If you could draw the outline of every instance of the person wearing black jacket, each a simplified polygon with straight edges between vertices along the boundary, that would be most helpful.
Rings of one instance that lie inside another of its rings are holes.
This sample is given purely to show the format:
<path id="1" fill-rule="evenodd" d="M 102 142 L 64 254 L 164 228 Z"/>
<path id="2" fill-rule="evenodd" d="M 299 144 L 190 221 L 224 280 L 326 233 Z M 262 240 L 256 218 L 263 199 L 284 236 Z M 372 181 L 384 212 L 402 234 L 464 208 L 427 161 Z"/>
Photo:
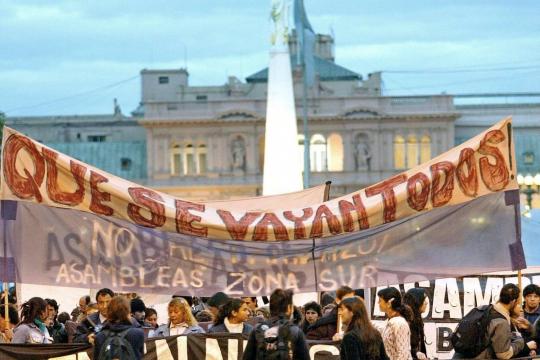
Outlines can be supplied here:
<path id="1" fill-rule="evenodd" d="M 96 297 L 97 304 L 99 311 L 87 316 L 87 318 L 82 321 L 77 328 L 73 341 L 76 343 L 88 343 L 93 344 L 95 335 L 102 328 L 103 324 L 107 319 L 107 310 L 110 302 L 115 295 L 113 291 L 107 288 L 103 288 L 97 292 Z"/>
<path id="2" fill-rule="evenodd" d="M 118 351 L 122 351 L 118 348 L 114 348 L 113 343 L 106 347 L 104 346 L 108 338 L 119 333 L 125 332 L 124 338 L 132 347 L 126 350 L 130 359 L 141 360 L 144 352 L 144 332 L 141 328 L 139 323 L 131 321 L 130 310 L 130 303 L 125 297 L 119 296 L 115 296 L 111 301 L 108 308 L 107 317 L 107 321 L 104 325 L 101 331 L 98 332 L 95 338 L 94 359 L 97 360 L 104 358 L 104 352 L 107 351 L 113 356 L 119 356 Z"/>
<path id="3" fill-rule="evenodd" d="M 275 289 L 270 296 L 270 319 L 257 325 L 250 335 L 243 356 L 243 360 L 259 360 L 263 358 L 266 351 L 276 351 L 268 348 L 271 338 L 278 339 L 282 333 L 286 339 L 288 355 L 292 353 L 292 357 L 287 356 L 288 359 L 303 360 L 310 360 L 309 350 L 305 341 L 304 335 L 300 328 L 292 323 L 290 319 L 293 311 L 292 294 L 291 290 Z"/>
<path id="4" fill-rule="evenodd" d="M 347 328 L 341 342 L 340 356 L 341 360 L 354 360 L 358 359 L 381 360 L 389 360 L 385 350 L 383 341 L 381 335 L 372 325 L 368 317 L 366 309 L 362 300 L 356 296 L 342 301 L 339 306 L 339 313 L 342 319 L 343 323 L 347 325 Z"/>
<path id="5" fill-rule="evenodd" d="M 341 301 L 347 298 L 355 296 L 354 290 L 347 286 L 341 286 L 336 292 L 336 300 L 335 298 L 336 307 L 329 313 L 324 315 L 315 322 L 309 326 L 305 337 L 310 340 L 331 340 L 335 334 L 342 329 L 337 329 L 338 310 L 338 306 Z"/>
<path id="6" fill-rule="evenodd" d="M 427 296 L 425 290 L 421 288 L 412 288 L 406 292 L 403 298 L 403 302 L 411 308 L 413 314 L 412 319 L 409 324 L 411 335 L 410 334 L 411 354 L 414 359 L 427 359 L 427 354 L 425 342 L 424 323 L 422 317 L 422 313 L 426 310 L 427 304 Z"/>

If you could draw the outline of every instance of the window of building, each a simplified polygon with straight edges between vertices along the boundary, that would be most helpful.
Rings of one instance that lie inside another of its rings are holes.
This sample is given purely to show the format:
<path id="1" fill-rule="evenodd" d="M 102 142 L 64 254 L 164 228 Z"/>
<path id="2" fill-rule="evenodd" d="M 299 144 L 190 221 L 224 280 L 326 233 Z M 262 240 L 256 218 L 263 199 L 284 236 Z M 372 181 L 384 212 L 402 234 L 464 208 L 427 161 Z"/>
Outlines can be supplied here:
<path id="1" fill-rule="evenodd" d="M 197 95 L 196 98 L 197 101 L 206 101 L 207 99 L 207 95 Z"/>
<path id="2" fill-rule="evenodd" d="M 129 158 L 121 158 L 121 168 L 123 171 L 127 171 L 131 170 L 132 164 L 132 160 Z"/>
<path id="3" fill-rule="evenodd" d="M 417 137 L 414 135 L 409 135 L 407 141 L 407 168 L 411 168 L 414 167 L 419 164 L 419 151 Z"/>
<path id="4" fill-rule="evenodd" d="M 196 147 L 192 144 L 188 144 L 184 146 L 178 145 L 174 145 L 171 150 L 171 175 L 197 175 L 206 173 L 207 169 L 207 150 L 205 145 L 200 145 Z"/>
<path id="5" fill-rule="evenodd" d="M 169 77 L 167 76 L 159 76 L 158 80 L 159 84 L 168 84 L 169 82 Z"/>
<path id="6" fill-rule="evenodd" d="M 310 150 L 311 172 L 321 172 L 327 170 L 327 147 L 326 140 L 323 135 L 319 134 L 315 134 L 311 137 L 310 146 Z"/>
<path id="7" fill-rule="evenodd" d="M 344 154 L 342 137 L 338 134 L 331 134 L 328 138 L 328 171 L 343 171 L 343 160 Z"/>
<path id="8" fill-rule="evenodd" d="M 421 139 L 421 142 L 420 147 L 421 145 L 420 154 L 420 162 L 423 163 L 427 162 L 427 161 L 431 160 L 431 139 L 428 135 L 424 135 Z"/>
<path id="9" fill-rule="evenodd" d="M 397 169 L 404 169 L 406 165 L 406 162 L 405 141 L 404 137 L 400 135 L 396 135 L 394 139 L 394 168 Z"/>
<path id="10" fill-rule="evenodd" d="M 106 140 L 106 135 L 88 135 L 87 137 L 87 141 L 90 142 L 105 142 Z"/>
<path id="11" fill-rule="evenodd" d="M 167 110 L 170 111 L 178 110 L 178 109 L 177 105 L 173 105 L 169 104 L 167 106 Z"/>

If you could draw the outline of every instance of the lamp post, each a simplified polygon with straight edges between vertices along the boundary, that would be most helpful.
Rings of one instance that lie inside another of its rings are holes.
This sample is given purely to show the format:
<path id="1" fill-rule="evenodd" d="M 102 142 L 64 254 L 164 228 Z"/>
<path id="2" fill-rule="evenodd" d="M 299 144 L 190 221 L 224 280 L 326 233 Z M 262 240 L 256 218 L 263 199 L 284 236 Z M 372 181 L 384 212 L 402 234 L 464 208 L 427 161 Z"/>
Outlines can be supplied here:
<path id="1" fill-rule="evenodd" d="M 532 205 L 532 198 L 534 194 L 540 193 L 540 173 L 536 173 L 533 177 L 530 173 L 524 176 L 522 174 L 518 174 L 517 179 L 521 192 L 525 194 L 526 198 L 527 204 L 528 209 L 531 209 Z"/>

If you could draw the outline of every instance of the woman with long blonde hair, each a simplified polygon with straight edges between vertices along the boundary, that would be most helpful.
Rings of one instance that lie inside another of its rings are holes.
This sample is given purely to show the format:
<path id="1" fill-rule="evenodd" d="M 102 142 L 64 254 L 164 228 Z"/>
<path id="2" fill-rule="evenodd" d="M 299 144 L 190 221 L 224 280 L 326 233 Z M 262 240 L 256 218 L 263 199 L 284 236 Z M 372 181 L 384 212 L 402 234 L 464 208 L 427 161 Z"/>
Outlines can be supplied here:
<path id="1" fill-rule="evenodd" d="M 180 297 L 175 297 L 169 302 L 168 307 L 169 322 L 160 326 L 155 330 L 149 333 L 149 337 L 162 337 L 180 335 L 185 335 L 193 333 L 204 333 L 204 331 L 198 324 L 191 311 L 191 307 L 185 299 Z"/>

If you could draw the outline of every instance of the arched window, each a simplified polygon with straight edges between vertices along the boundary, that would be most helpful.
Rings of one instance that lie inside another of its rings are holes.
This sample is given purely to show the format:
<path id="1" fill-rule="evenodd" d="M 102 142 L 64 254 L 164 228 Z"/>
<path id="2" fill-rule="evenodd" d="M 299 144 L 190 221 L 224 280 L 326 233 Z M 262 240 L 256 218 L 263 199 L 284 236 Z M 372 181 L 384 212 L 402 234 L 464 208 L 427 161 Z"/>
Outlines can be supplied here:
<path id="1" fill-rule="evenodd" d="M 408 136 L 407 147 L 407 168 L 411 168 L 414 167 L 419 164 L 419 151 L 417 137 L 414 135 L 410 135 Z"/>
<path id="2" fill-rule="evenodd" d="M 311 167 L 311 171 L 315 172 L 319 172 L 326 171 L 327 167 L 327 159 L 326 157 L 327 153 L 326 145 L 326 140 L 323 135 L 319 134 L 315 134 L 311 137 L 310 146 L 310 153 Z"/>
<path id="3" fill-rule="evenodd" d="M 198 165 L 197 172 L 199 174 L 205 174 L 207 171 L 207 150 L 206 145 L 202 144 L 198 146 L 197 151 L 198 162 L 197 165 Z"/>
<path id="4" fill-rule="evenodd" d="M 343 171 L 343 160 L 344 154 L 342 137 L 338 134 L 331 134 L 328 138 L 328 171 Z"/>
<path id="5" fill-rule="evenodd" d="M 196 173 L 195 152 L 192 144 L 188 144 L 185 148 L 186 165 L 185 174 L 190 175 L 196 174 Z"/>
<path id="6" fill-rule="evenodd" d="M 406 156 L 405 139 L 400 135 L 396 135 L 394 139 L 394 167 L 397 169 L 404 169 L 406 165 Z"/>
<path id="7" fill-rule="evenodd" d="M 427 162 L 427 161 L 431 160 L 431 139 L 428 135 L 424 135 L 421 139 L 420 160 L 421 163 Z"/>
<path id="8" fill-rule="evenodd" d="M 203 143 L 196 148 L 191 143 L 184 146 L 176 144 L 171 149 L 171 175 L 191 175 L 202 174 L 206 172 L 207 168 L 206 162 L 207 154 L 206 146 Z"/>
<path id="9" fill-rule="evenodd" d="M 180 175 L 184 173 L 183 167 L 182 150 L 180 146 L 181 145 L 174 145 L 171 150 L 171 174 L 174 175 Z"/>

